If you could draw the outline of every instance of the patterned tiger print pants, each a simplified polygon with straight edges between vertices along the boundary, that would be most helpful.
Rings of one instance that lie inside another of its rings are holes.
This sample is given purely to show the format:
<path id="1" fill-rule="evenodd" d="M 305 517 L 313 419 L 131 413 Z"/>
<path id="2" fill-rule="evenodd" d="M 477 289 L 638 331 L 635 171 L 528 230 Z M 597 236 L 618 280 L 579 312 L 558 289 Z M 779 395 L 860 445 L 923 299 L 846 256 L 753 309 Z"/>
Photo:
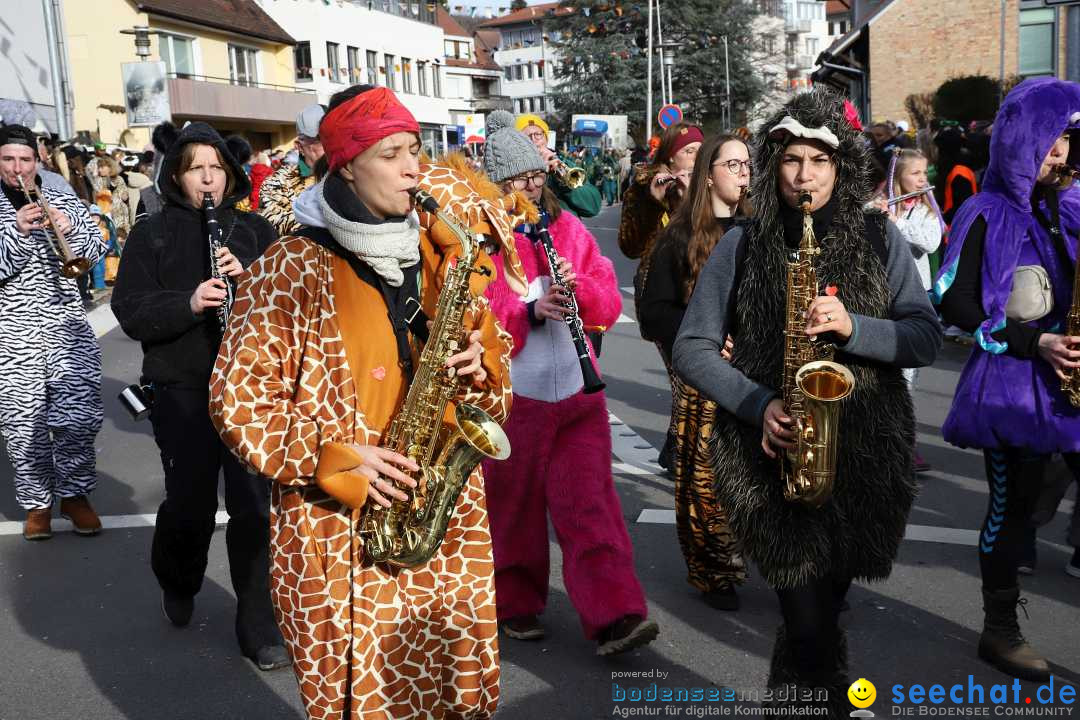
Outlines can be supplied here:
<path id="1" fill-rule="evenodd" d="M 102 423 L 103 409 L 101 397 L 101 351 L 81 307 L 55 306 L 50 314 L 43 314 L 24 324 L 15 325 L 21 318 L 7 316 L 0 330 L 0 426 L 13 469 L 17 503 L 25 510 L 51 507 L 55 497 L 72 497 L 91 493 L 97 484 L 94 441 Z"/>
<path id="2" fill-rule="evenodd" d="M 673 470 L 675 481 L 676 527 L 679 541 L 688 569 L 688 583 L 705 593 L 744 582 L 747 575 L 745 564 L 729 525 L 726 513 L 714 494 L 714 477 L 708 446 L 717 409 L 716 404 L 705 398 L 669 371 L 674 399 L 672 417 L 676 440 Z"/>

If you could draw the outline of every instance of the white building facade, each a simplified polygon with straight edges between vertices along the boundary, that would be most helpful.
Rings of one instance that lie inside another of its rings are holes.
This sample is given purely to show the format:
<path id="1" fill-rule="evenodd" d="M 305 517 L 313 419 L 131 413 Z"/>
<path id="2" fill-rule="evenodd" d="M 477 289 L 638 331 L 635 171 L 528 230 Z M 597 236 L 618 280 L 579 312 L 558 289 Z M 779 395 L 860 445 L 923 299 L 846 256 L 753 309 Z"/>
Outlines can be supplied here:
<path id="1" fill-rule="evenodd" d="M 529 7 L 483 23 L 478 27 L 498 31 L 500 40 L 495 55 L 495 61 L 502 69 L 502 92 L 509 97 L 514 113 L 533 113 L 545 118 L 555 111 L 550 92 L 556 84 L 553 75 L 553 69 L 557 61 L 557 55 L 551 43 L 558 39 L 555 33 L 545 22 L 558 7 L 559 3 L 546 3 Z"/>
<path id="2" fill-rule="evenodd" d="M 495 109 L 513 110 L 511 99 L 501 94 L 502 69 L 494 62 L 494 50 L 485 43 L 480 33 L 473 36 L 443 10 L 439 8 L 439 23 L 444 32 L 444 95 L 450 103 L 451 125 L 455 127 L 447 133 L 451 148 L 465 143 L 466 116 L 478 114 L 485 114 Z"/>
<path id="3" fill-rule="evenodd" d="M 784 13 L 786 40 L 786 64 L 788 76 L 789 89 L 794 92 L 808 88 L 810 84 L 809 77 L 815 68 L 818 54 L 827 49 L 831 42 L 825 0 L 784 0 Z"/>
<path id="4" fill-rule="evenodd" d="M 447 147 L 447 129 L 456 126 L 451 117 L 452 100 L 444 95 L 444 34 L 431 4 L 357 0 L 257 0 L 262 9 L 298 41 L 295 48 L 296 86 L 314 88 L 320 102 L 325 104 L 334 93 L 358 83 L 367 83 L 391 88 L 421 124 L 423 145 L 430 154 L 441 154 Z"/>

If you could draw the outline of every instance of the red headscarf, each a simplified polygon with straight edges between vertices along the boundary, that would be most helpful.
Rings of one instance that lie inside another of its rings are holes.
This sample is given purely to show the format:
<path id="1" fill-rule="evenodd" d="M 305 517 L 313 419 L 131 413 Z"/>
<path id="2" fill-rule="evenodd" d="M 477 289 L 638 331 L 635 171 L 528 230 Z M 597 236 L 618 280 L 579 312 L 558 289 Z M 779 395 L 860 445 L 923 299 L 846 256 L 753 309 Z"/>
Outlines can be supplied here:
<path id="1" fill-rule="evenodd" d="M 378 87 L 362 93 L 336 107 L 325 115 L 320 124 L 319 135 L 326 153 L 330 171 L 334 171 L 345 165 L 358 155 L 387 136 L 400 132 L 410 132 L 419 134 L 420 127 L 413 115 L 396 97 L 392 91 L 384 87 Z"/>

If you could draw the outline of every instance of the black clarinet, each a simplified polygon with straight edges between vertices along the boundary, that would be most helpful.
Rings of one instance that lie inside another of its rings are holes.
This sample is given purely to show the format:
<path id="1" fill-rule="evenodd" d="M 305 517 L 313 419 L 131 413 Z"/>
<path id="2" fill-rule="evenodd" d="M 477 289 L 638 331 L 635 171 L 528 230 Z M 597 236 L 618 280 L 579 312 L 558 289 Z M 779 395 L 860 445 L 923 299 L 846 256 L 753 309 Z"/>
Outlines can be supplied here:
<path id="1" fill-rule="evenodd" d="M 577 354 L 584 382 L 583 392 L 588 395 L 605 389 L 605 384 L 598 375 L 591 360 L 583 324 L 581 320 L 575 294 L 565 283 L 559 269 L 559 256 L 555 249 L 548 229 L 549 215 L 541 210 L 539 222 L 533 227 L 535 237 L 544 249 L 553 283 L 562 287 L 568 299 L 565 305 L 568 311 L 565 317 Z"/>
<path id="2" fill-rule="evenodd" d="M 210 259 L 211 278 L 219 279 L 225 284 L 226 296 L 222 303 L 217 309 L 217 315 L 223 335 L 227 328 L 228 320 L 235 297 L 233 284 L 230 278 L 222 274 L 219 267 L 217 254 L 219 249 L 224 247 L 221 230 L 217 217 L 212 194 L 208 192 L 204 194 L 202 208 L 207 228 Z"/>

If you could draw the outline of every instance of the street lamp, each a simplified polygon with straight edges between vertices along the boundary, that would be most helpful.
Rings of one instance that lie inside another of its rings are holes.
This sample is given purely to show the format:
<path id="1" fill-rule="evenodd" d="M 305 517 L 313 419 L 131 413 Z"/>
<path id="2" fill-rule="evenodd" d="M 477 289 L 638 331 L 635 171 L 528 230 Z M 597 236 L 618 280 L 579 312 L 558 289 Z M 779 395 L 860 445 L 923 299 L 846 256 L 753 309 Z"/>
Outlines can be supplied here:
<path id="1" fill-rule="evenodd" d="M 120 30 L 121 34 L 135 35 L 136 54 L 141 61 L 145 61 L 150 57 L 151 53 L 150 28 L 146 26 L 134 26 L 133 28 Z"/>
<path id="2" fill-rule="evenodd" d="M 672 80 L 672 70 L 675 60 L 675 51 L 684 45 L 680 42 L 670 41 L 658 44 L 656 48 L 661 52 L 663 68 L 666 69 L 667 77 L 668 103 L 674 102 L 674 98 Z"/>

